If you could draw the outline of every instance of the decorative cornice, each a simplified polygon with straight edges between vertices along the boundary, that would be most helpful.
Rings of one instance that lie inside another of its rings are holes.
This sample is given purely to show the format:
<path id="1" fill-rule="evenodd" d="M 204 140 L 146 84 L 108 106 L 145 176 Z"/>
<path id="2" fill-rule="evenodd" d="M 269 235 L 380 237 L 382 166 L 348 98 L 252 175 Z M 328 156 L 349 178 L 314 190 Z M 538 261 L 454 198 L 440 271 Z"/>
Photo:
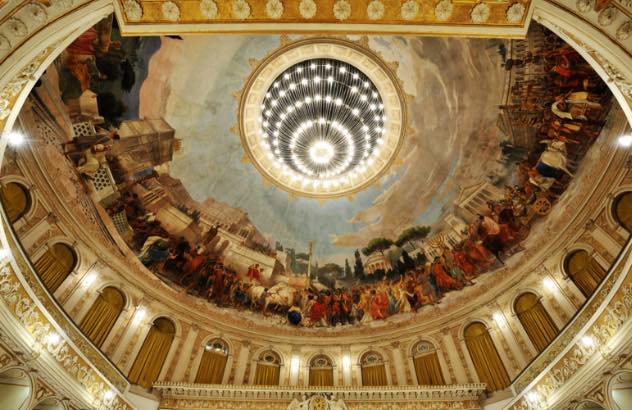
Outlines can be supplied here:
<path id="1" fill-rule="evenodd" d="M 328 387 L 280 386 L 226 385 L 207 385 L 159 381 L 153 384 L 154 390 L 160 393 L 162 398 L 185 399 L 245 400 L 250 401 L 275 399 L 281 401 L 290 401 L 297 396 L 318 393 L 332 393 L 346 402 L 360 401 L 367 402 L 391 401 L 396 402 L 441 401 L 478 401 L 482 398 L 485 391 L 485 384 L 473 384 L 438 386 L 389 386 L 367 387 L 336 386 Z"/>

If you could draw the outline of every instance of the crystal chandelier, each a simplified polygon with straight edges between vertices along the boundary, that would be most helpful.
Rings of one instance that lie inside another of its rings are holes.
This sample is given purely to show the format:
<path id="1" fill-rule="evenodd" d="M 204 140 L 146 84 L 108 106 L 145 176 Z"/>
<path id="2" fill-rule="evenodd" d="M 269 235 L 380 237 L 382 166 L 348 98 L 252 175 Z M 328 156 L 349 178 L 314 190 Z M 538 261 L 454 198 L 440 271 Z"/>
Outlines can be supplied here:
<path id="1" fill-rule="evenodd" d="M 261 144 L 275 167 L 281 168 L 283 172 L 301 183 L 327 187 L 346 183 L 347 179 L 362 175 L 379 155 L 387 120 L 381 96 L 373 82 L 362 72 L 348 63 L 333 59 L 311 59 L 292 65 L 276 77 L 267 91 L 261 105 L 260 128 Z"/>

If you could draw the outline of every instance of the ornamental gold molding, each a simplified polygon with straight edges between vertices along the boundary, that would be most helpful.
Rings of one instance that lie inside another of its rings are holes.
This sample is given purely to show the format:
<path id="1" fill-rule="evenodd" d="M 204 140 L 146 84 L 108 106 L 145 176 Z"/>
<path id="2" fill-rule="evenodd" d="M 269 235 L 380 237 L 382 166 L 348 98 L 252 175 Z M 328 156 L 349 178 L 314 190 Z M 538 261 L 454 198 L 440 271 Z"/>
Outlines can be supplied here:
<path id="1" fill-rule="evenodd" d="M 504 0 L 492 1 L 460 0 L 164 0 L 116 0 L 115 9 L 123 32 L 130 34 L 150 34 L 157 31 L 178 33 L 211 32 L 259 33 L 264 32 L 311 32 L 409 34 L 422 32 L 449 33 L 453 34 L 463 30 L 463 26 L 469 27 L 468 34 L 485 36 L 497 33 L 509 36 L 522 36 L 526 33 L 527 19 L 531 5 L 531 0 Z"/>
<path id="2" fill-rule="evenodd" d="M 325 387 L 281 386 L 272 388 L 264 386 L 242 385 L 209 385 L 185 383 L 156 382 L 153 388 L 161 394 L 160 407 L 170 409 L 197 409 L 201 408 L 244 409 L 260 408 L 265 409 L 287 409 L 289 403 L 295 398 L 317 394 L 332 394 L 338 399 L 342 399 L 349 409 L 433 409 L 437 410 L 450 409 L 481 409 L 480 403 L 485 391 L 485 384 L 473 384 L 438 386 L 396 386 L 362 387 L 339 386 Z"/>

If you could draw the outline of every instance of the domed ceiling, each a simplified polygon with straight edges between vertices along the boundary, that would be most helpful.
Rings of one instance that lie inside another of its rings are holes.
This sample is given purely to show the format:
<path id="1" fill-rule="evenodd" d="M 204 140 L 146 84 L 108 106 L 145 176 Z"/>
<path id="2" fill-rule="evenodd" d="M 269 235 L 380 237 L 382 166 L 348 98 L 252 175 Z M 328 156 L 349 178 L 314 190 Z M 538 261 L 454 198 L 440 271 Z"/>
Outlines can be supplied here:
<path id="1" fill-rule="evenodd" d="M 44 78 L 57 85 L 71 123 L 89 122 L 97 128 L 90 136 L 77 138 L 66 151 L 87 181 L 96 181 L 105 167 L 117 185 L 112 194 L 99 197 L 121 235 L 147 268 L 171 285 L 219 305 L 279 313 L 291 323 L 305 326 L 351 324 L 409 312 L 440 301 L 444 293 L 475 285 L 478 276 L 510 262 L 564 192 L 607 118 L 610 93 L 584 60 L 559 38 L 533 22 L 527 40 L 502 40 L 380 36 L 321 39 L 268 36 L 121 38 L 108 18 L 73 42 Z M 312 49 L 313 53 L 295 54 L 297 44 Z"/>

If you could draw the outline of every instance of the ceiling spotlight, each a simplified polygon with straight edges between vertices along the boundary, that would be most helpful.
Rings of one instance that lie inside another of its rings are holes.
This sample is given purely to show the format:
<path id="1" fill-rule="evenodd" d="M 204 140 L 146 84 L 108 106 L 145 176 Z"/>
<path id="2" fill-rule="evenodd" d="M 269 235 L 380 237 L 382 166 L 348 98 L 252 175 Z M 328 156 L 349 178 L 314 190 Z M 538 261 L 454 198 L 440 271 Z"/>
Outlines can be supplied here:
<path id="1" fill-rule="evenodd" d="M 25 142 L 25 138 L 23 134 L 21 132 L 13 131 L 7 134 L 7 140 L 8 144 L 14 147 L 16 147 L 20 146 Z"/>
<path id="2" fill-rule="evenodd" d="M 632 146 L 632 134 L 629 134 L 621 136 L 618 139 L 618 143 L 621 147 L 628 148 Z"/>

